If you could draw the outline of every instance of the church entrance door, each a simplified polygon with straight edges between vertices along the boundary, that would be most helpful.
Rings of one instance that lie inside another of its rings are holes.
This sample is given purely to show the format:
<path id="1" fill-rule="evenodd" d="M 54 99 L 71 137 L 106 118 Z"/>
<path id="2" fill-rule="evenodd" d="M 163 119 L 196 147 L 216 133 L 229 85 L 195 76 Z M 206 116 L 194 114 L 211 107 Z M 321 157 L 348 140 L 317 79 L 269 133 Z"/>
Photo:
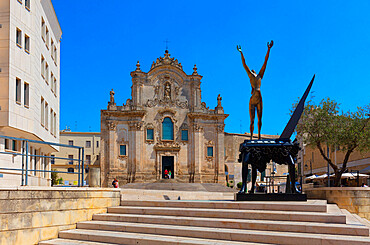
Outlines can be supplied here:
<path id="1" fill-rule="evenodd" d="M 165 176 L 165 172 L 167 172 L 171 171 L 171 179 L 175 178 L 174 177 L 174 156 L 162 156 L 162 179 L 168 178 L 166 177 Z M 168 171 L 165 171 L 166 170 Z"/>

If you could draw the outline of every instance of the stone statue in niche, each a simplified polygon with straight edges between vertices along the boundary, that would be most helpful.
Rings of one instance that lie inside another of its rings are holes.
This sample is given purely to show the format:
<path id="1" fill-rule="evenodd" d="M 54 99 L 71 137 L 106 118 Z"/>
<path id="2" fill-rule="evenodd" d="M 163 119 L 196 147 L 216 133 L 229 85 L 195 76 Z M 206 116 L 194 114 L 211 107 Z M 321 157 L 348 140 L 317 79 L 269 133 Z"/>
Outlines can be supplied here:
<path id="1" fill-rule="evenodd" d="M 164 99 L 169 100 L 171 99 L 171 86 L 168 82 L 165 84 L 164 91 Z"/>

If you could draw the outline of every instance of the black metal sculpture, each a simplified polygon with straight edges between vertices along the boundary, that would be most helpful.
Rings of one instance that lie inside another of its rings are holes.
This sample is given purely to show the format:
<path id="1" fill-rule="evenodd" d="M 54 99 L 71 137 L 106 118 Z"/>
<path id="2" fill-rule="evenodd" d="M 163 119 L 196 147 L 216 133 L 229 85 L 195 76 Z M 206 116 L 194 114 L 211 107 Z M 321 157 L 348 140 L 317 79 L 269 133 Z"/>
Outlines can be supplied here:
<path id="1" fill-rule="evenodd" d="M 299 193 L 299 192 L 295 184 L 295 159 L 300 148 L 298 143 L 295 139 L 292 143 L 290 138 L 294 131 L 304 109 L 304 104 L 314 81 L 315 75 L 314 75 L 304 94 L 300 100 L 293 114 L 280 137 L 278 139 L 266 140 L 245 140 L 240 146 L 239 162 L 242 162 L 242 187 L 239 193 L 245 193 L 247 190 L 248 164 L 251 164 L 252 170 L 252 187 L 249 193 L 254 193 L 257 171 L 261 172 L 265 171 L 267 165 L 271 160 L 279 164 L 287 164 L 289 172 L 289 183 L 287 183 L 287 190 L 291 190 L 292 193 Z"/>

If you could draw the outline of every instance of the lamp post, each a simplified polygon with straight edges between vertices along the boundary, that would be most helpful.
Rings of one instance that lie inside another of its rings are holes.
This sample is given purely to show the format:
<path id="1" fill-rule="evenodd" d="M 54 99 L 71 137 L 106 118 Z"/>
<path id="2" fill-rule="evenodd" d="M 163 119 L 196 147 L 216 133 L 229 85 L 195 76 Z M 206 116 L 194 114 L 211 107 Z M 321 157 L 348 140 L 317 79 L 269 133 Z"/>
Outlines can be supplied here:
<path id="1" fill-rule="evenodd" d="M 327 173 L 328 181 L 327 186 L 330 187 L 330 169 L 329 168 L 330 166 L 328 161 L 327 166 Z M 329 154 L 329 147 L 327 144 L 327 157 L 329 158 L 330 157 Z"/>

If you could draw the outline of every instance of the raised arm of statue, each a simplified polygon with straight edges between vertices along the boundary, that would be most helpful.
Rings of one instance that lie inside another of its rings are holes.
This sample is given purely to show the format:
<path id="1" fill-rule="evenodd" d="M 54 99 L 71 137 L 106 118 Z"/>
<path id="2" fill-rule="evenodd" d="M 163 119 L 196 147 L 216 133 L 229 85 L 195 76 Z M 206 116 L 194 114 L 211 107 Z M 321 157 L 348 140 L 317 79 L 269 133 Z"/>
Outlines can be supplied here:
<path id="1" fill-rule="evenodd" d="M 237 45 L 237 49 L 241 54 L 242 62 L 245 69 L 247 73 L 249 78 L 250 78 L 254 77 L 249 68 L 246 64 L 244 56 L 240 45 Z"/>
<path id="2" fill-rule="evenodd" d="M 272 39 L 270 44 L 269 42 L 267 43 L 268 49 L 267 54 L 266 54 L 264 63 L 259 73 L 259 75 L 261 78 L 262 79 L 264 75 L 265 70 L 267 65 L 267 62 L 269 57 L 270 49 L 271 49 L 273 45 L 273 41 Z"/>

